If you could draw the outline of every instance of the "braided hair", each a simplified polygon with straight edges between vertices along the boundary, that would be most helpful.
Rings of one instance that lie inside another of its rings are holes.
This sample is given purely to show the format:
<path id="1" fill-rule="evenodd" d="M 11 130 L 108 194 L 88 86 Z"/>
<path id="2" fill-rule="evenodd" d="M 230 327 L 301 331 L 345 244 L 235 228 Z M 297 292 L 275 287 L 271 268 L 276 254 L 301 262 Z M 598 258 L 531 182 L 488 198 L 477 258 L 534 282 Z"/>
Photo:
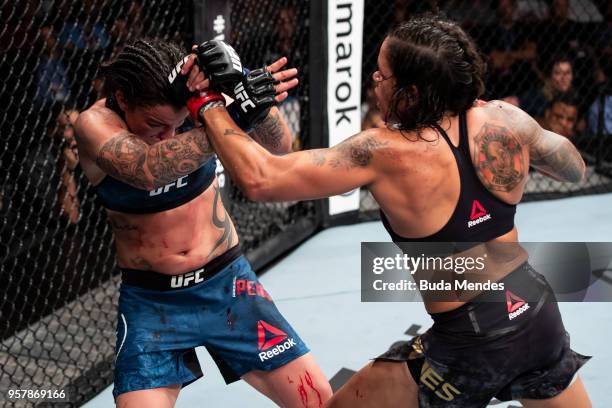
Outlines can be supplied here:
<path id="1" fill-rule="evenodd" d="M 387 59 L 392 69 L 396 83 L 385 121 L 395 124 L 396 128 L 402 131 L 419 130 L 433 126 L 441 120 L 446 112 L 458 114 L 470 108 L 476 99 L 482 95 L 485 89 L 483 80 L 485 69 L 483 60 L 470 37 L 455 23 L 434 15 L 424 15 L 410 20 L 391 30 L 387 37 L 388 49 Z"/>
<path id="2" fill-rule="evenodd" d="M 184 57 L 185 53 L 176 43 L 155 39 L 139 39 L 124 48 L 113 61 L 102 63 L 100 67 L 100 74 L 104 81 L 103 93 L 105 97 L 113 97 L 118 90 L 122 92 L 129 108 L 137 106 L 151 106 L 165 104 L 170 104 L 178 108 L 184 105 L 184 101 L 177 101 L 175 94 L 168 80 L 168 76 L 177 63 Z"/>

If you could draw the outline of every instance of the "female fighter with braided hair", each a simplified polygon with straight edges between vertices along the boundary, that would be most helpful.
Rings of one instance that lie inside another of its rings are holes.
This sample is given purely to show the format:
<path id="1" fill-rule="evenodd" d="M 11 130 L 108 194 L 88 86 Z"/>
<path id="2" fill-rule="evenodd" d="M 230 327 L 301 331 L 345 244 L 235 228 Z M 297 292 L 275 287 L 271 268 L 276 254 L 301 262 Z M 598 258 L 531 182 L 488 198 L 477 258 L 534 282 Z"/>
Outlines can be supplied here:
<path id="1" fill-rule="evenodd" d="M 331 395 L 329 384 L 304 343 L 279 312 L 240 251 L 235 228 L 221 201 L 220 188 L 215 176 L 216 160 L 203 128 L 197 127 L 182 133 L 177 132 L 189 114 L 187 105 L 196 112 L 208 108 L 211 97 L 205 93 L 193 93 L 209 85 L 233 96 L 234 87 L 252 89 L 232 48 L 221 42 L 208 43 L 196 59 L 196 53 L 186 56 L 176 44 L 155 40 L 139 40 L 128 46 L 111 62 L 101 66 L 106 96 L 81 114 L 76 124 L 78 147 L 84 171 L 106 211 L 114 234 L 118 262 L 122 275 L 119 303 L 115 373 L 113 394 L 119 407 L 173 407 L 181 387 L 203 376 L 195 352 L 195 347 L 205 345 L 228 383 L 241 378 L 282 407 L 321 406 Z M 287 97 L 286 90 L 297 85 L 296 70 L 279 71 L 286 61 L 279 60 L 267 68 L 275 75 L 267 78 L 270 88 L 266 99 L 256 100 L 245 109 L 237 109 L 237 119 L 252 127 L 251 135 L 267 152 L 284 153 L 290 149 L 291 135 L 273 104 Z M 290 79 L 275 87 L 275 81 Z M 206 70 L 207 80 L 200 68 Z"/>
<path id="2" fill-rule="evenodd" d="M 458 25 L 431 15 L 411 20 L 390 31 L 379 50 L 377 71 L 373 74 L 377 102 L 388 126 L 364 131 L 331 148 L 297 152 L 273 157 L 233 124 L 223 107 L 208 109 L 202 116 L 208 135 L 227 171 L 252 200 L 290 200 L 322 198 L 346 192 L 366 185 L 380 205 L 382 222 L 395 242 L 429 241 L 454 243 L 460 254 L 483 248 L 510 247 L 511 251 L 487 258 L 487 273 L 493 273 L 496 282 L 504 283 L 507 290 L 477 293 L 467 299 L 432 299 L 423 293 L 425 306 L 434 321 L 433 327 L 424 334 L 392 348 L 353 376 L 328 403 L 327 407 L 485 407 L 493 397 L 503 400 L 519 399 L 527 408 L 590 407 L 590 402 L 577 371 L 589 359 L 571 350 L 553 293 L 543 278 L 528 265 L 526 252 L 515 243 L 519 237 L 514 222 L 515 206 L 521 199 L 530 166 L 555 179 L 577 183 L 584 177 L 585 165 L 579 153 L 566 138 L 541 128 L 530 116 L 514 106 L 498 101 L 476 102 L 484 90 L 483 79 L 484 64 L 471 40 Z M 505 303 L 508 294 L 527 300 L 519 312 Z"/>

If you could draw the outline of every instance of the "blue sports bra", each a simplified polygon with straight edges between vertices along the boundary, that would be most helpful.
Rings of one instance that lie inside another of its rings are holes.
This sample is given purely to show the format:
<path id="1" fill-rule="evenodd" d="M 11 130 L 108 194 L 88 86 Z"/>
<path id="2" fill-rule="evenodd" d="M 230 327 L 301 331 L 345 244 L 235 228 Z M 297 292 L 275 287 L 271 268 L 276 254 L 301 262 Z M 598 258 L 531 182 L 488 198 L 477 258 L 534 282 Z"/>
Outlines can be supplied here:
<path id="1" fill-rule="evenodd" d="M 460 179 L 460 195 L 454 211 L 448 222 L 437 232 L 429 236 L 418 238 L 409 238 L 403 237 L 394 232 L 386 216 L 381 209 L 380 213 L 382 222 L 394 242 L 486 242 L 498 237 L 512 230 L 514 226 L 514 217 L 516 210 L 516 206 L 503 202 L 493 195 L 480 181 L 472 163 L 469 148 L 466 113 L 459 115 L 460 135 L 459 147 L 455 147 L 446 132 L 437 125 L 436 128 L 450 147 L 458 167 Z"/>
<path id="2" fill-rule="evenodd" d="M 98 201 L 101 205 L 110 210 L 130 214 L 143 214 L 160 212 L 178 207 L 190 201 L 198 196 L 210 186 L 215 178 L 216 158 L 212 157 L 202 166 L 188 175 L 182 177 L 171 183 L 152 191 L 141 190 L 114 178 L 108 175 L 95 188 Z"/>
<path id="3" fill-rule="evenodd" d="M 161 212 L 178 207 L 190 201 L 198 196 L 210 186 L 214 180 L 216 169 L 216 155 L 212 157 L 196 170 L 188 175 L 181 177 L 175 181 L 152 191 L 141 190 L 108 175 L 105 176 L 101 183 L 94 187 L 98 202 L 107 209 L 114 211 L 131 214 L 143 214 Z M 123 117 L 122 113 L 112 98 L 107 98 L 106 106 Z"/>

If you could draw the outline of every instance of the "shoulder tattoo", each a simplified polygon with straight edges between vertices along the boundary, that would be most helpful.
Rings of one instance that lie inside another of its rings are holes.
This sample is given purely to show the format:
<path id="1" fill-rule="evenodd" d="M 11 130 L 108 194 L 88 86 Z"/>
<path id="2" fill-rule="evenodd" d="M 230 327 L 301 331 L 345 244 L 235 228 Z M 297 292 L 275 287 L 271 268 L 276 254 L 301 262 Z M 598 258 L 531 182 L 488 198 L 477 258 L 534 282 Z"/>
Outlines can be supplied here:
<path id="1" fill-rule="evenodd" d="M 517 136 L 508 128 L 501 126 L 485 123 L 478 134 L 474 139 L 473 155 L 472 159 L 478 175 L 483 184 L 490 190 L 508 192 L 514 189 L 526 176 L 526 172 L 521 144 Z"/>

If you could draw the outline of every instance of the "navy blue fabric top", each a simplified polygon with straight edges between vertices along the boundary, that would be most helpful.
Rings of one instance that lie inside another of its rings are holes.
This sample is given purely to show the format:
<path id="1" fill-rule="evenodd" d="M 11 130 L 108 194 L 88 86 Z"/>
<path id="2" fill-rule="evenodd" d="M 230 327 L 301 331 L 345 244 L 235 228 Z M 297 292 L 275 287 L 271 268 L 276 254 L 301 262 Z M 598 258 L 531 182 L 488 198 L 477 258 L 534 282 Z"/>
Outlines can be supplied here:
<path id="1" fill-rule="evenodd" d="M 198 196 L 209 187 L 215 178 L 216 158 L 212 157 L 200 168 L 186 176 L 180 178 L 174 182 L 152 191 L 138 189 L 108 175 L 95 188 L 98 200 L 107 209 L 123 213 L 140 214 L 161 212 L 178 207 L 190 201 Z"/>
<path id="2" fill-rule="evenodd" d="M 210 186 L 214 180 L 216 168 L 216 156 L 213 156 L 195 171 L 171 183 L 152 191 L 141 190 L 108 175 L 105 176 L 101 183 L 94 187 L 99 202 L 107 209 L 119 212 L 133 214 L 141 214 L 161 212 L 178 207 L 190 201 L 198 196 Z M 112 98 L 107 98 L 107 106 L 123 117 L 123 113 L 118 107 Z"/>
<path id="3" fill-rule="evenodd" d="M 460 140 L 458 148 L 454 146 L 446 132 L 438 126 L 437 129 L 449 145 L 457 163 L 461 184 L 459 200 L 449 221 L 437 232 L 429 236 L 418 238 L 408 238 L 400 236 L 394 232 L 384 212 L 380 211 L 382 222 L 394 242 L 413 242 L 417 241 L 432 242 L 486 242 L 498 237 L 512 230 L 514 226 L 515 205 L 508 204 L 495 197 L 480 181 L 471 160 L 469 149 L 466 114 L 462 113 L 459 118 L 460 124 Z"/>

